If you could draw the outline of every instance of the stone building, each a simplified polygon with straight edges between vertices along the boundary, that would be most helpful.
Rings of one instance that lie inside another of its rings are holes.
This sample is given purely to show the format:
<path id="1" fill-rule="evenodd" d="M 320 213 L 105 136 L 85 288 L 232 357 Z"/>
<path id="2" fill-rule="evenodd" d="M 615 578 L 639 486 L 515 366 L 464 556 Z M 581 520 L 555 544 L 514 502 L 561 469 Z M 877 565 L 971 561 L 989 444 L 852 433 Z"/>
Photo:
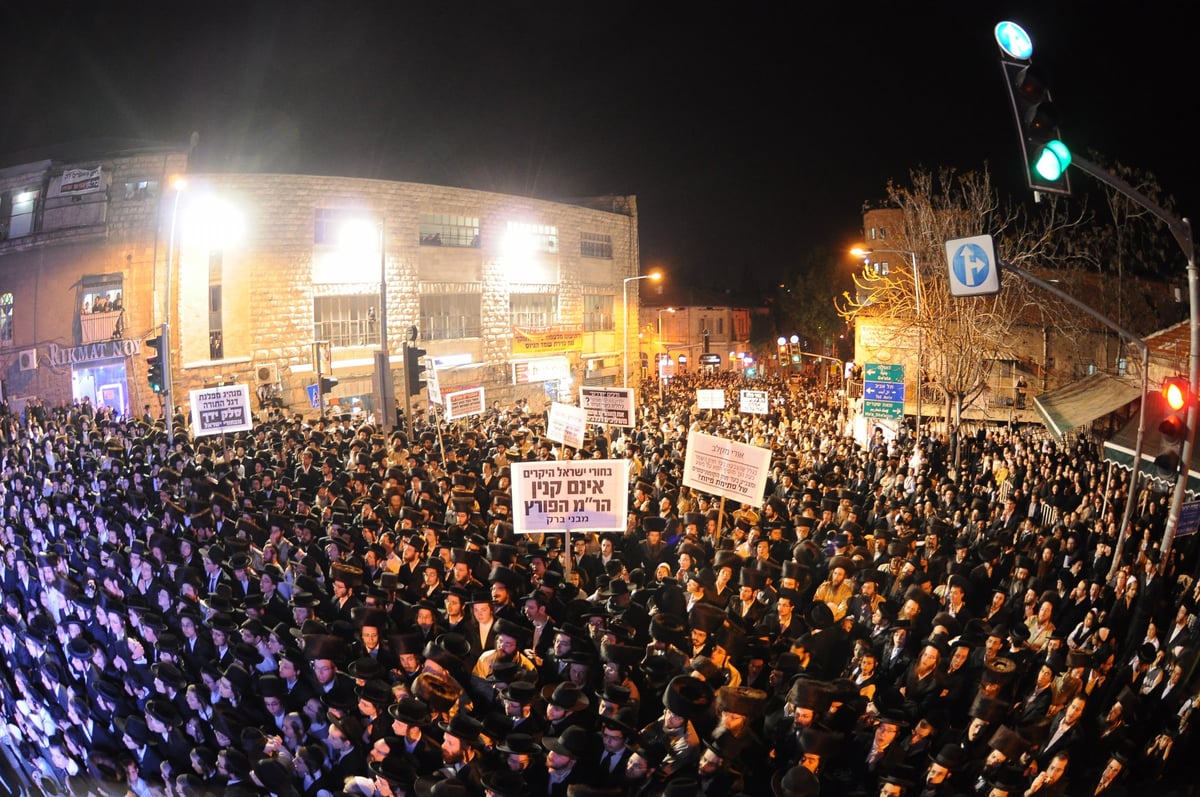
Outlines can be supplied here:
<path id="1" fill-rule="evenodd" d="M 428 352 L 443 393 L 463 387 L 483 387 L 488 403 L 525 396 L 538 408 L 546 398 L 574 399 L 581 384 L 621 385 L 623 360 L 636 357 L 635 343 L 623 354 L 624 323 L 637 330 L 638 224 L 636 197 L 616 196 L 557 202 L 449 187 L 342 177 L 238 173 L 189 174 L 187 149 L 169 148 L 67 156 L 0 169 L 0 366 L 6 398 L 17 404 L 34 395 L 51 402 L 86 398 L 134 413 L 161 414 L 163 401 L 147 384 L 148 341 L 170 326 L 170 369 L 174 403 L 186 409 L 190 389 L 246 383 L 257 409 L 272 405 L 312 415 L 318 370 L 339 380 L 324 403 L 353 411 L 371 411 L 380 394 L 372 376 L 385 333 L 394 394 L 405 407 L 404 346 Z M 426 393 L 410 398 L 415 408 L 426 406 Z"/>

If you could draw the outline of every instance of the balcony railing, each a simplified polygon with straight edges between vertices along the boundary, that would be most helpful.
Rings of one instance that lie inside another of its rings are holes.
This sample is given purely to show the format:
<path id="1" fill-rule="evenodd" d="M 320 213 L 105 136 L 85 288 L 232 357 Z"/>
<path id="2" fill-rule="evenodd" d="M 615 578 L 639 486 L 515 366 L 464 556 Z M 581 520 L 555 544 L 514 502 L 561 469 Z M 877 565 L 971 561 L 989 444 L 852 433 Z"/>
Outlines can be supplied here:
<path id="1" fill-rule="evenodd" d="M 122 333 L 123 310 L 86 313 L 80 313 L 81 344 L 91 344 L 121 337 Z"/>

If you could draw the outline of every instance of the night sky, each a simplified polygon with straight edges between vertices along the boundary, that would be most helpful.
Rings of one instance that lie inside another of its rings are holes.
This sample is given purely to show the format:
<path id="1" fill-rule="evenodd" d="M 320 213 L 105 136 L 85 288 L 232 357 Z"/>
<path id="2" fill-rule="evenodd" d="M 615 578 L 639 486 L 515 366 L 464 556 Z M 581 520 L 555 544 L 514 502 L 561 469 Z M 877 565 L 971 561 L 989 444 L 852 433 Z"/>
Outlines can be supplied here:
<path id="1" fill-rule="evenodd" d="M 1035 39 L 1035 61 L 1050 77 L 1067 143 L 1155 173 L 1184 216 L 1197 213 L 1200 182 L 1193 133 L 1184 123 L 1195 117 L 1194 14 L 1186 3 L 960 2 L 675 4 L 654 2 L 464 3 L 84 2 L 6 3 L 0 14 L 0 37 L 6 56 L 0 112 L 0 166 L 23 162 L 39 147 L 94 137 L 184 142 L 194 130 L 201 134 L 197 167 L 324 173 L 437 183 L 552 199 L 612 193 L 638 195 L 644 264 L 695 283 L 736 290 L 771 283 L 812 246 L 844 247 L 857 238 L 862 202 L 882 198 L 886 182 L 919 167 L 990 168 L 1002 191 L 1024 197 L 1018 147 L 991 27 L 1003 17 L 1020 21 Z"/>

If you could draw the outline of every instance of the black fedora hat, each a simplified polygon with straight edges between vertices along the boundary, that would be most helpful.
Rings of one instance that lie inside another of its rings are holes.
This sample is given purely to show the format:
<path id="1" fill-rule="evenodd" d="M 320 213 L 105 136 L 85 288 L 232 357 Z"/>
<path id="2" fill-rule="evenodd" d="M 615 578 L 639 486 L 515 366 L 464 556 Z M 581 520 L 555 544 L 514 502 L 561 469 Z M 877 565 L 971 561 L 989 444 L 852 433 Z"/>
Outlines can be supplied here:
<path id="1" fill-rule="evenodd" d="M 485 729 L 481 722 L 461 712 L 455 715 L 449 723 L 438 723 L 438 727 L 446 734 L 453 735 L 465 744 L 476 747 L 482 744 L 481 737 Z"/>
<path id="2" fill-rule="evenodd" d="M 420 700 L 414 697 L 402 697 L 399 701 L 389 706 L 388 711 L 393 718 L 409 725 L 422 726 L 429 724 L 431 717 L 428 706 Z"/>
<path id="3" fill-rule="evenodd" d="M 543 738 L 542 743 L 548 750 L 576 759 L 584 757 L 589 751 L 591 744 L 590 734 L 581 727 L 573 725 L 567 727 L 559 736 L 555 737 L 548 736 Z"/>
<path id="4" fill-rule="evenodd" d="M 571 711 L 580 711 L 590 706 L 590 700 L 577 684 L 570 682 L 561 682 L 554 685 L 548 684 L 542 688 L 542 697 L 549 704 Z"/>

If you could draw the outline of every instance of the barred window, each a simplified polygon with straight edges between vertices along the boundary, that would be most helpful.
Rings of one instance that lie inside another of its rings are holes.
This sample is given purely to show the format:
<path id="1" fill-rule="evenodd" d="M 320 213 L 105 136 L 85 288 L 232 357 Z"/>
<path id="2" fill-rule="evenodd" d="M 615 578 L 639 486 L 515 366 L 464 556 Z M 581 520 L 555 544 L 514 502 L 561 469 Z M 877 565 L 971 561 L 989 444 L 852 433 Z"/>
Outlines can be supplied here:
<path id="1" fill-rule="evenodd" d="M 557 298 L 556 294 L 510 294 L 510 301 L 511 322 L 513 326 L 530 327 L 543 327 L 552 325 L 556 322 Z"/>
<path id="2" fill-rule="evenodd" d="M 372 346 L 380 344 L 380 333 L 378 319 L 379 293 L 315 297 L 314 302 L 314 340 L 330 340 L 333 347 Z"/>
<path id="3" fill-rule="evenodd" d="M 458 294 L 456 295 L 421 295 L 420 300 L 420 327 L 421 339 L 426 341 L 468 338 L 476 338 L 481 336 L 481 296 L 477 294 Z"/>
<path id="4" fill-rule="evenodd" d="M 478 217 L 443 214 L 421 214 L 419 218 L 419 240 L 421 246 L 445 246 L 478 248 L 480 244 L 480 230 Z"/>
<path id="5" fill-rule="evenodd" d="M 610 295 L 584 295 L 583 300 L 584 305 L 583 322 L 583 328 L 585 332 L 594 331 L 612 331 L 615 327 L 613 311 L 614 297 Z"/>
<path id="6" fill-rule="evenodd" d="M 13 321 L 14 297 L 12 292 L 5 292 L 0 295 L 0 343 L 9 344 L 13 343 Z"/>
<path id="7" fill-rule="evenodd" d="M 525 239 L 524 248 L 532 252 L 546 252 L 553 253 L 557 252 L 557 227 L 553 225 L 536 224 L 516 221 L 509 221 L 507 225 L 509 237 L 520 237 Z"/>
<path id="8" fill-rule="evenodd" d="M 128 182 L 124 183 L 124 199 L 132 201 L 154 199 L 158 197 L 159 191 L 159 185 L 157 181 L 153 180 L 141 180 L 143 181 Z"/>
<path id="9" fill-rule="evenodd" d="M 611 236 L 607 234 L 581 232 L 581 255 L 585 257 L 612 259 L 612 247 Z"/>

